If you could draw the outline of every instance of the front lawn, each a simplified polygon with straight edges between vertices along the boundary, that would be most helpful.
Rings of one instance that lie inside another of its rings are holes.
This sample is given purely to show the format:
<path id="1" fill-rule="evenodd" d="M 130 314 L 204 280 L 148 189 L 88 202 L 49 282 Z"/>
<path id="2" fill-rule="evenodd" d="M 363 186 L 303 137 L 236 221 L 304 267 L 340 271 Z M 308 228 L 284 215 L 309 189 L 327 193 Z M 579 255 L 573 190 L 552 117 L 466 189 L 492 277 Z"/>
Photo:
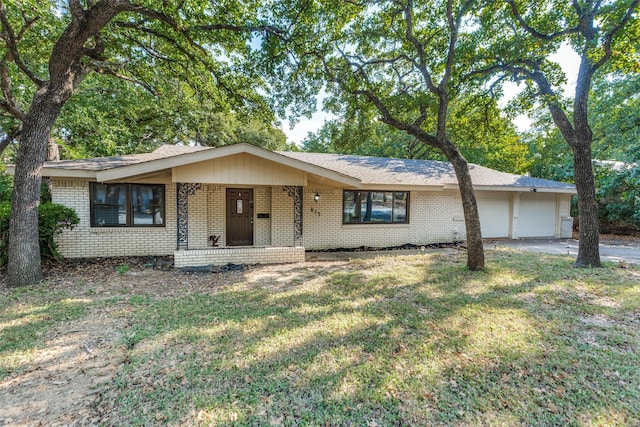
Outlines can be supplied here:
<path id="1" fill-rule="evenodd" d="M 122 357 L 108 382 L 100 384 L 92 406 L 93 420 L 109 425 L 344 425 L 367 426 L 410 425 L 640 425 L 640 273 L 638 268 L 620 268 L 612 263 L 601 269 L 574 269 L 569 257 L 488 250 L 488 271 L 476 274 L 465 269 L 463 254 L 419 255 L 260 268 L 221 275 L 188 275 L 177 272 L 131 270 L 95 279 L 74 279 L 57 289 L 55 279 L 35 290 L 5 290 L 0 307 L 0 385 L 33 369 L 36 354 L 60 322 L 84 323 L 97 312 L 113 327 Z"/>

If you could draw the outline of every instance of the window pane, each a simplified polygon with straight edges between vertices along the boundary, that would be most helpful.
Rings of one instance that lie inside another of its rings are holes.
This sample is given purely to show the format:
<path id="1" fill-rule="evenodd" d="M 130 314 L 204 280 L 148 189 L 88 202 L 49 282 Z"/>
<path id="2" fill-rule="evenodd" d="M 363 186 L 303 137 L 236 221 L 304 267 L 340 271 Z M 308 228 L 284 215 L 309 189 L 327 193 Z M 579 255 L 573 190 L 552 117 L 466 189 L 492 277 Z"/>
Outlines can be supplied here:
<path id="1" fill-rule="evenodd" d="M 133 217 L 133 225 L 163 225 L 164 221 L 164 187 L 160 185 L 155 186 L 149 185 L 132 185 L 131 190 Z"/>
<path id="2" fill-rule="evenodd" d="M 394 192 L 393 219 L 394 222 L 407 222 L 407 199 L 408 193 L 402 192 Z"/>
<path id="3" fill-rule="evenodd" d="M 359 222 L 360 215 L 358 209 L 357 211 L 355 203 L 358 192 L 352 191 L 345 191 L 343 194 L 343 223 Z"/>
<path id="4" fill-rule="evenodd" d="M 102 226 L 109 226 L 126 225 L 126 213 L 127 209 L 126 202 L 126 190 L 125 186 L 116 184 L 96 184 L 92 184 L 93 210 L 93 225 Z"/>
<path id="5" fill-rule="evenodd" d="M 407 222 L 408 192 L 385 192 L 363 191 L 353 191 L 345 190 L 343 193 L 343 223 L 382 223 Z"/>
<path id="6" fill-rule="evenodd" d="M 367 198 L 369 207 L 368 212 L 368 217 L 367 222 L 392 222 L 392 193 L 384 192 L 368 192 Z"/>

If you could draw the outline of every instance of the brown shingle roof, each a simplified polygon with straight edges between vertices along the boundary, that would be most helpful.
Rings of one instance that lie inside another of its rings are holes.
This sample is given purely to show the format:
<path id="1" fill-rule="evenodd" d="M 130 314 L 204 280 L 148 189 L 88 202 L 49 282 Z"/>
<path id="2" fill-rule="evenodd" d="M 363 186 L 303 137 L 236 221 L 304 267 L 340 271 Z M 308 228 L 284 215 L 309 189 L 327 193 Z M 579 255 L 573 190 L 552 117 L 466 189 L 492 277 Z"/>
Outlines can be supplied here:
<path id="1" fill-rule="evenodd" d="M 176 156 L 202 150 L 213 149 L 209 147 L 181 146 L 176 145 L 162 145 L 157 149 L 150 153 L 135 154 L 129 155 L 70 160 L 50 161 L 46 162 L 44 166 L 46 168 L 78 170 L 101 171 L 129 165 L 137 164 L 149 161 Z"/>
<path id="2" fill-rule="evenodd" d="M 427 160 L 398 159 L 336 154 L 297 152 L 277 152 L 284 156 L 327 169 L 360 180 L 363 186 L 370 185 L 393 185 L 428 186 L 457 185 L 457 180 L 452 165 L 446 162 Z M 190 146 L 164 145 L 150 153 L 76 160 L 64 160 L 44 163 L 46 168 L 76 170 L 101 171 L 192 153 L 204 150 L 215 150 L 215 148 Z M 506 173 L 472 164 L 470 170 L 474 186 L 522 187 L 570 190 L 576 188 L 572 184 Z"/>
<path id="3" fill-rule="evenodd" d="M 283 155 L 352 176 L 361 180 L 363 186 L 368 184 L 373 185 L 398 184 L 427 186 L 434 185 L 457 185 L 457 179 L 451 163 L 439 161 L 384 158 L 352 155 L 294 152 L 281 152 Z M 471 164 L 470 169 L 473 185 L 478 186 L 499 186 L 564 189 L 573 189 L 574 185 L 555 181 L 506 173 L 477 165 Z"/>

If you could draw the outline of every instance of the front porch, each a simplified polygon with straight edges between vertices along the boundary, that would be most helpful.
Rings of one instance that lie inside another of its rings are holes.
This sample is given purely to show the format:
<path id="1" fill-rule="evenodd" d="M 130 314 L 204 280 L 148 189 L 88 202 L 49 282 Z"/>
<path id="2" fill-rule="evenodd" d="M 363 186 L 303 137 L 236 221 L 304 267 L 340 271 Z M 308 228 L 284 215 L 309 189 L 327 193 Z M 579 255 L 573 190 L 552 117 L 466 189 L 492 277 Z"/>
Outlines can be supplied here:
<path id="1" fill-rule="evenodd" d="M 232 247 L 176 250 L 174 253 L 174 264 L 175 268 L 202 266 L 209 265 L 225 265 L 229 263 L 238 264 L 254 264 L 258 263 L 265 264 L 296 263 L 305 262 L 305 248 L 301 246 L 294 247 Z"/>
<path id="2" fill-rule="evenodd" d="M 272 264 L 305 262 L 305 253 L 302 236 L 303 187 L 282 185 L 272 186 L 248 185 L 244 183 L 241 187 L 229 187 L 224 184 L 214 183 L 178 183 L 176 185 L 176 224 L 177 246 L 174 252 L 174 264 L 175 268 L 205 266 L 210 265 L 217 266 L 229 264 Z"/>

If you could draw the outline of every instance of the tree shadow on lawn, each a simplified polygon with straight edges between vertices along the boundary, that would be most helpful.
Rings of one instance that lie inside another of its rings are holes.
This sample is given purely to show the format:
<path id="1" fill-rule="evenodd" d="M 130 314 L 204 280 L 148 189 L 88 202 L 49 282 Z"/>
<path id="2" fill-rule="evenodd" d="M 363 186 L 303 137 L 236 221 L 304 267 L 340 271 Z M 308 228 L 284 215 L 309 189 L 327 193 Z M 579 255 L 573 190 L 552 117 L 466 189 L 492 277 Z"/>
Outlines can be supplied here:
<path id="1" fill-rule="evenodd" d="M 139 300 L 133 325 L 125 334 L 130 351 L 127 362 L 98 406 L 108 422 L 133 424 L 176 423 L 223 425 L 326 425 L 516 424 L 565 425 L 600 422 L 632 425 L 636 420 L 633 414 L 640 413 L 638 333 L 620 328 L 617 341 L 609 329 L 596 331 L 596 342 L 584 341 L 583 334 L 594 327 L 579 320 L 581 315 L 595 310 L 585 299 L 585 289 L 559 282 L 575 283 L 577 274 L 563 257 L 535 256 L 523 269 L 522 258 L 507 259 L 483 273 L 465 271 L 461 257 L 409 257 L 407 262 L 390 261 L 381 267 L 375 260 L 360 262 L 361 270 L 338 271 L 321 278 L 308 274 L 293 285 L 276 289 L 260 284 L 243 283 L 212 295 L 196 294 L 161 300 Z M 599 271 L 581 272 L 589 286 L 597 287 Z M 625 282 L 618 284 L 620 292 L 639 285 Z"/>
<path id="2" fill-rule="evenodd" d="M 25 363 L 24 355 L 37 350 L 42 344 L 44 335 L 54 325 L 62 321 L 68 321 L 76 319 L 84 315 L 90 303 L 75 299 L 71 299 L 62 294 L 57 297 L 52 297 L 49 302 L 33 305 L 27 302 L 20 302 L 20 296 L 3 301 L 0 305 L 1 314 L 0 335 L 0 380 L 10 373 L 20 369 Z"/>

